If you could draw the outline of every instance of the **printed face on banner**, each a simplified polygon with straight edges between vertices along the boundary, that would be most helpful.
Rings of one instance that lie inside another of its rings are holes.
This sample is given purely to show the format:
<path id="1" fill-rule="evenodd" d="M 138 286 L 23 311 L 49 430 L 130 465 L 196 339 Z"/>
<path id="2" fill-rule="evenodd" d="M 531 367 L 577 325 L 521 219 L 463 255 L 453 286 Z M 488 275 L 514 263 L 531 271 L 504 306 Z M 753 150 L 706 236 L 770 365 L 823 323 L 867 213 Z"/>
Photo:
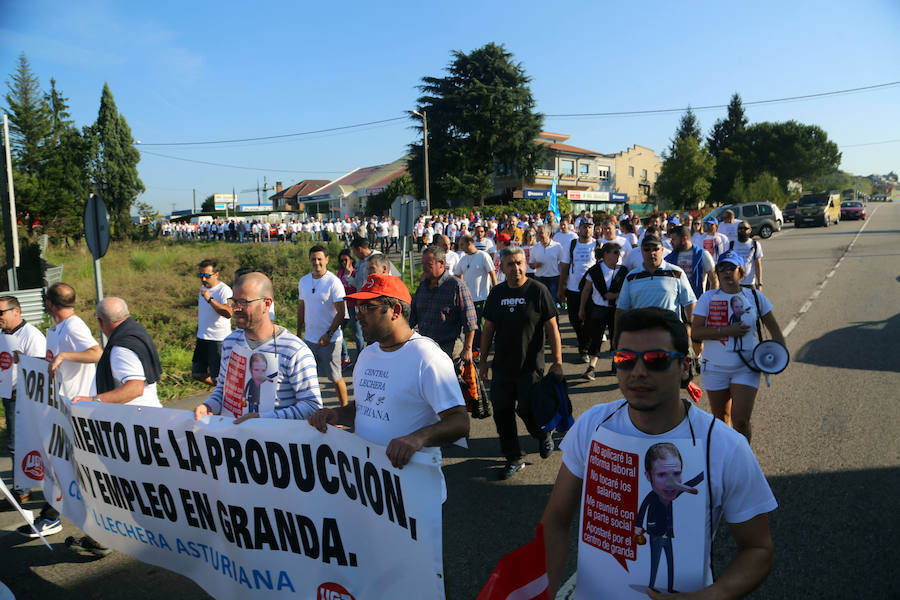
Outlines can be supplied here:
<path id="1" fill-rule="evenodd" d="M 707 568 L 708 502 L 704 447 L 699 442 L 695 447 L 690 439 L 656 443 L 652 440 L 619 435 L 601 427 L 592 441 L 584 483 L 578 563 L 591 567 L 578 570 L 578 588 L 588 592 L 584 597 L 625 598 L 646 598 L 645 589 L 650 586 L 662 591 L 676 589 L 682 593 L 703 588 Z"/>
<path id="2" fill-rule="evenodd" d="M 751 330 L 745 335 L 743 339 L 754 339 L 754 328 L 757 318 L 755 305 L 752 298 L 748 298 L 742 293 L 737 293 L 726 299 L 711 300 L 708 314 L 706 318 L 706 326 L 714 328 L 719 327 L 726 327 L 732 324 L 747 324 Z M 725 346 L 728 340 L 727 336 L 715 341 Z"/>

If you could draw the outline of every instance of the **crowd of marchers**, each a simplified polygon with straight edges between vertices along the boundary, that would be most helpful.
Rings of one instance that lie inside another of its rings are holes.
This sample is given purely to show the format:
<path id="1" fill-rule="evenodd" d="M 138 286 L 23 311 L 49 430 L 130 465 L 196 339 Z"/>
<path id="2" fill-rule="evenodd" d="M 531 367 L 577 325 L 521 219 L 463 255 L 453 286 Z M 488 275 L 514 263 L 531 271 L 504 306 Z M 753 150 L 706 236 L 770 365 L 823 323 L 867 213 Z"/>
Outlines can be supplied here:
<path id="1" fill-rule="evenodd" d="M 391 464 L 400 469 L 418 452 L 440 453 L 440 447 L 468 437 L 469 419 L 459 379 L 460 369 L 473 363 L 487 388 L 503 462 L 497 478 L 511 479 L 527 465 L 516 422 L 521 419 L 541 458 L 549 458 L 558 443 L 534 411 L 533 396 L 541 382 L 563 380 L 562 313 L 573 330 L 571 359 L 584 366 L 583 378 L 616 377 L 623 400 L 597 406 L 580 416 L 561 442 L 563 463 L 543 517 L 550 591 L 559 586 L 572 522 L 586 502 L 583 490 L 591 444 L 615 435 L 662 444 L 641 468 L 654 490 L 646 520 L 635 524 L 635 540 L 649 534 L 653 561 L 646 592 L 657 599 L 676 593 L 671 503 L 696 482 L 681 480 L 681 457 L 670 440 L 701 438 L 717 451 L 704 470 L 710 515 L 705 531 L 678 534 L 712 536 L 721 517 L 727 521 L 737 543 L 738 553 L 717 580 L 703 579 L 719 597 L 741 597 L 759 585 L 773 565 L 767 514 L 777 506 L 750 447 L 750 418 L 761 375 L 745 359 L 758 341 L 758 322 L 778 341 L 785 340 L 763 291 L 763 249 L 748 227 L 726 211 L 721 219 L 694 220 L 689 214 L 652 214 L 642 219 L 627 209 L 622 215 L 506 215 L 484 219 L 475 214 L 418 219 L 408 233 L 388 218 L 262 222 L 165 223 L 163 236 L 234 241 L 294 240 L 306 235 L 313 243 L 343 239 L 347 246 L 333 257 L 328 244 L 314 243 L 307 251 L 310 272 L 298 281 L 298 305 L 276 307 L 297 312 L 294 332 L 276 324 L 271 276 L 245 264 L 233 274 L 221 273 L 213 257 L 198 264 L 197 331 L 191 374 L 211 387 L 208 398 L 194 409 L 196 419 L 231 414 L 236 425 L 253 418 L 304 420 L 323 433 L 331 426 L 346 427 L 369 442 L 381 444 Z M 155 387 L 162 374 L 156 347 L 146 330 L 130 315 L 125 298 L 105 298 L 93 313 L 109 342 L 102 349 L 75 309 L 75 289 L 61 282 L 49 288 L 45 305 L 54 322 L 45 335 L 23 319 L 15 296 L 0 297 L 0 328 L 14 339 L 19 353 L 48 359 L 50 372 L 61 379 L 62 395 L 73 402 L 96 401 L 128 406 L 160 406 Z M 421 256 L 422 277 L 411 294 L 388 257 L 401 235 L 411 235 Z M 578 597 L 593 597 L 621 585 L 592 575 L 589 550 L 579 544 Z M 57 534 L 62 528 L 58 512 L 46 503 L 34 525 L 19 528 L 24 536 Z M 712 416 L 683 398 L 685 387 L 698 376 L 712 406 Z M 66 543 L 74 551 L 105 557 L 111 550 L 90 537 L 72 537 Z M 244 391 L 237 406 L 226 394 L 224 380 L 240 364 Z M 336 389 L 337 406 L 324 407 L 320 385 L 327 381 Z M 3 400 L 11 433 L 15 395 Z M 678 564 L 700 561 L 709 570 L 708 556 L 678 557 Z M 657 585 L 659 561 L 666 554 L 665 585 Z M 353 397 L 343 378 L 352 369 Z M 29 490 L 17 489 L 19 502 L 28 501 Z M 343 332 L 347 331 L 356 350 L 351 354 Z M 14 437 L 8 434 L 9 452 L 15 453 Z M 234 353 L 247 357 L 246 362 L 229 360 Z M 609 369 L 598 362 L 606 354 Z"/>

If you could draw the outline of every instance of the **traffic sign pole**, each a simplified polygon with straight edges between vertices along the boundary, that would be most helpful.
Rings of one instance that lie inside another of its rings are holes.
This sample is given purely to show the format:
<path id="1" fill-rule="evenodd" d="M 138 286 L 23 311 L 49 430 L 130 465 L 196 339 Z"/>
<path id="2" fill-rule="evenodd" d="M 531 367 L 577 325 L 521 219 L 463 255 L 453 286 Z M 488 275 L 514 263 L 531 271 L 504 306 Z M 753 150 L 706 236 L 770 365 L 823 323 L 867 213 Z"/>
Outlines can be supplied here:
<path id="1" fill-rule="evenodd" d="M 85 240 L 94 259 L 95 291 L 98 305 L 104 297 L 103 292 L 100 260 L 106 253 L 109 243 L 109 225 L 107 212 L 102 198 L 98 195 L 91 195 L 86 203 L 83 218 Z M 101 344 L 104 348 L 107 341 L 105 336 L 101 330 Z"/>

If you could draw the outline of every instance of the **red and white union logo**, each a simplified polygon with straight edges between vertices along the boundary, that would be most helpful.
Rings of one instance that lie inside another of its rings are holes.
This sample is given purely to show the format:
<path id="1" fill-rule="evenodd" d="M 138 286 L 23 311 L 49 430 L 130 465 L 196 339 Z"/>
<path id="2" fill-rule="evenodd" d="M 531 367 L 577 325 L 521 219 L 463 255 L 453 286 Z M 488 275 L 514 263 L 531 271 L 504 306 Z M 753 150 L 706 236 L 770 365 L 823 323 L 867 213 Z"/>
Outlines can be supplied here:
<path id="1" fill-rule="evenodd" d="M 22 462 L 22 469 L 26 476 L 34 480 L 39 481 L 43 480 L 44 476 L 44 467 L 42 458 L 39 451 L 30 451 L 24 458 Z"/>
<path id="2" fill-rule="evenodd" d="M 317 591 L 316 600 L 355 600 L 353 596 L 340 584 L 332 582 L 327 582 L 320 585 Z"/>

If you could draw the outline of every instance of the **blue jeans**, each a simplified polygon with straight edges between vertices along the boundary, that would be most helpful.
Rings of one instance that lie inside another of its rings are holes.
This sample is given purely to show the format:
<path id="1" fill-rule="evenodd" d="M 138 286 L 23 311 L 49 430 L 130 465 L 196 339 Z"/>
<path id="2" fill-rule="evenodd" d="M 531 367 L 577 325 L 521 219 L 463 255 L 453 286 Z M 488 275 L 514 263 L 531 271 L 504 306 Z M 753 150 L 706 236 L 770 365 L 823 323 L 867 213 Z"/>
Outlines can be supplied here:
<path id="1" fill-rule="evenodd" d="M 362 350 L 367 346 L 362 331 L 361 326 L 356 317 L 355 307 L 348 307 L 349 321 L 348 325 L 356 343 L 357 353 L 357 357 Z M 346 338 L 343 338 L 342 355 L 342 359 L 349 359 L 349 353 L 346 342 Z"/>
<path id="2" fill-rule="evenodd" d="M 651 562 L 651 567 L 649 587 L 653 588 L 655 583 L 661 552 L 665 550 L 666 558 L 668 591 L 673 590 L 674 576 L 672 538 L 659 536 L 650 536 Z"/>

